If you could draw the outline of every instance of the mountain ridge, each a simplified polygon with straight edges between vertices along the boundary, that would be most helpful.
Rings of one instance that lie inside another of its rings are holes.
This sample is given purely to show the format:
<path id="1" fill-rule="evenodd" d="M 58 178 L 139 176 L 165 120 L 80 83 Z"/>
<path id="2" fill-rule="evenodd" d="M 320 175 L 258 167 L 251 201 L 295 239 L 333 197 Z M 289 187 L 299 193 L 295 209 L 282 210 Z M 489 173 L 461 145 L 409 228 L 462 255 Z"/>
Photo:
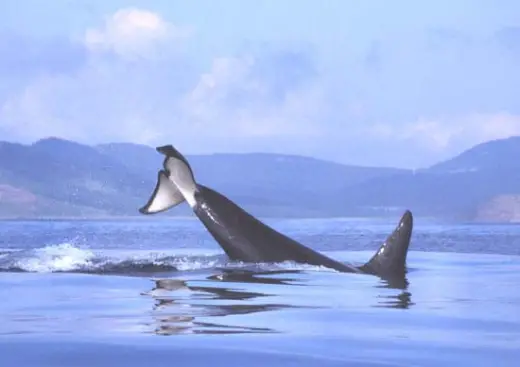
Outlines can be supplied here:
<path id="1" fill-rule="evenodd" d="M 197 181 L 217 189 L 255 215 L 262 216 L 300 217 L 341 216 L 388 216 L 409 208 L 418 215 L 450 220 L 517 221 L 520 189 L 520 163 L 513 157 L 520 153 L 520 137 L 512 137 L 479 144 L 449 159 L 419 170 L 396 168 L 347 165 L 322 159 L 291 154 L 262 153 L 235 153 L 185 154 L 193 168 Z M 163 158 L 153 147 L 131 143 L 115 143 L 88 145 L 51 136 L 29 144 L 0 142 L 0 218 L 82 217 L 86 218 L 140 216 L 137 209 L 147 201 L 155 185 L 157 170 L 161 168 Z M 167 216 L 192 215 L 186 205 L 160 215 Z"/>

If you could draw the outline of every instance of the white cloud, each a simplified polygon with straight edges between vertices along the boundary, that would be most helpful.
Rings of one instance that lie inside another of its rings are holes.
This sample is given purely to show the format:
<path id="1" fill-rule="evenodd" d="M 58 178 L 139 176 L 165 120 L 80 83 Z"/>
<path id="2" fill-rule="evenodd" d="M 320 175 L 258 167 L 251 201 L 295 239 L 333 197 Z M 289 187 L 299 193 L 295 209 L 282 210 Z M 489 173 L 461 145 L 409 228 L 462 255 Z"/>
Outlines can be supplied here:
<path id="1" fill-rule="evenodd" d="M 377 124 L 369 127 L 369 133 L 373 136 L 386 139 L 393 139 L 401 141 L 414 141 L 419 145 L 425 148 L 441 152 L 445 152 L 460 146 L 467 147 L 487 141 L 497 139 L 505 138 L 516 135 L 520 135 L 520 116 L 507 113 L 498 113 L 494 114 L 472 114 L 456 117 L 446 117 L 435 119 L 420 119 L 416 122 L 404 125 L 395 125 Z"/>
<path id="2" fill-rule="evenodd" d="M 44 73 L 32 79 L 27 85 L 0 102 L 0 128 L 21 141 L 29 141 L 52 135 L 86 142 L 104 140 L 122 140 L 148 143 L 164 133 L 164 126 L 172 126 L 171 120 L 166 118 L 174 115 L 176 99 L 186 84 L 183 74 L 189 68 L 183 68 L 178 55 L 171 53 L 151 54 L 159 46 L 175 50 L 180 33 L 175 33 L 178 28 L 162 19 L 158 14 L 138 9 L 123 9 L 109 17 L 103 30 L 86 30 L 85 37 L 88 52 L 84 61 L 74 72 L 60 73 Z M 112 50 L 116 57 L 100 51 Z"/>
<path id="3" fill-rule="evenodd" d="M 73 73 L 46 75 L 33 79 L 21 92 L 11 95 L 0 107 L 0 127 L 9 131 L 20 140 L 29 141 L 51 135 L 85 142 L 112 141 L 128 141 L 151 144 L 172 138 L 186 140 L 238 137 L 263 138 L 271 136 L 308 135 L 318 133 L 327 101 L 324 92 L 317 83 L 285 82 L 279 76 L 288 75 L 298 66 L 284 60 L 283 66 L 277 65 L 278 56 L 270 58 L 269 54 L 228 57 L 216 57 L 207 72 L 191 73 L 186 61 L 175 54 L 164 54 L 159 58 L 142 57 L 129 60 L 128 56 L 140 55 L 156 42 L 169 42 L 166 46 L 174 45 L 175 38 L 168 37 L 170 30 L 176 28 L 154 13 L 132 9 L 115 12 L 102 30 L 87 30 L 86 35 L 90 51 L 83 66 Z M 118 52 L 116 58 L 97 51 L 109 48 Z"/>
<path id="4" fill-rule="evenodd" d="M 188 30 L 177 27 L 167 22 L 158 14 L 150 11 L 134 8 L 126 8 L 118 11 L 114 14 L 106 19 L 103 27 L 99 29 L 93 28 L 86 31 L 84 39 L 85 44 L 90 50 L 97 51 L 112 51 L 121 56 L 129 57 L 144 56 L 150 56 L 152 52 L 157 50 L 153 47 L 164 41 L 175 39 L 184 38 L 189 34 Z"/>
<path id="5" fill-rule="evenodd" d="M 184 119 L 190 123 L 193 128 L 210 129 L 212 135 L 219 136 L 226 134 L 245 137 L 258 137 L 290 135 L 296 136 L 314 134 L 319 132 L 326 101 L 324 91 L 315 83 L 287 89 L 280 100 L 274 100 L 271 91 L 271 85 L 274 81 L 254 72 L 256 64 L 261 61 L 251 56 L 246 56 L 235 58 L 218 58 L 214 60 L 211 70 L 201 75 L 196 85 L 182 100 L 181 106 Z"/>
<path id="6" fill-rule="evenodd" d="M 8 99 L 0 109 L 0 115 L 3 127 L 22 140 L 27 141 L 35 140 L 47 136 L 57 136 L 82 141 L 88 141 L 102 135 L 113 138 L 127 139 L 143 142 L 153 134 L 150 130 L 150 120 L 145 119 L 142 113 L 143 107 L 139 98 L 132 98 L 131 93 L 116 90 L 123 86 L 118 76 L 108 78 L 96 68 L 88 67 L 71 76 L 42 77 L 31 84 L 20 94 Z M 123 103 L 113 103 L 124 95 L 127 102 L 135 104 L 132 108 L 125 108 Z"/>
<path id="7" fill-rule="evenodd" d="M 210 151 L 216 147 L 230 151 L 240 145 L 242 149 L 297 151 L 333 158 L 375 164 L 383 160 L 403 162 L 413 156 L 419 166 L 427 159 L 436 160 L 441 156 L 486 140 L 520 134 L 520 125 L 515 96 L 511 91 L 520 74 L 511 73 L 508 63 L 475 42 L 469 45 L 438 42 L 444 46 L 439 50 L 422 46 L 417 37 L 398 42 L 383 42 L 380 49 L 377 72 L 367 71 L 353 60 L 342 58 L 342 54 L 321 55 L 312 48 L 282 49 L 274 49 L 277 45 L 269 44 L 247 49 L 250 53 L 206 56 L 207 48 L 187 47 L 193 54 L 183 53 L 182 43 L 190 33 L 187 29 L 171 23 L 159 14 L 143 9 L 127 8 L 108 16 L 103 23 L 86 30 L 74 50 L 66 73 L 60 66 L 62 43 L 52 49 L 52 56 L 40 61 L 54 67 L 42 68 L 21 80 L 17 88 L 0 88 L 0 131 L 10 138 L 27 141 L 53 135 L 85 142 L 130 141 L 148 144 L 182 142 L 186 149 Z M 340 67 L 327 61 L 332 55 Z M 493 111 L 509 111 L 513 114 L 497 113 Z"/>

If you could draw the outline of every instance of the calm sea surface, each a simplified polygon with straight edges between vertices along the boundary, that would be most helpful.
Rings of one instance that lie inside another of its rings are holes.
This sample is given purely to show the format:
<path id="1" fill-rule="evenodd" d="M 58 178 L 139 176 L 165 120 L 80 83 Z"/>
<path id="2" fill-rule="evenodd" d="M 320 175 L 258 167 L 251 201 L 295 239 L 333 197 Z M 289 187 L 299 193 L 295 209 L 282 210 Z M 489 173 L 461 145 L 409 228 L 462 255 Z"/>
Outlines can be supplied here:
<path id="1" fill-rule="evenodd" d="M 408 262 L 407 284 L 391 284 L 369 275 L 345 274 L 322 268 L 291 263 L 273 264 L 228 263 L 222 251 L 196 219 L 173 219 L 110 221 L 0 221 L 0 366 L 130 366 L 453 366 L 460 364 L 474 366 L 520 366 L 520 225 L 445 225 L 416 218 Z M 344 262 L 363 263 L 369 258 L 398 222 L 397 216 L 394 221 L 369 219 L 267 220 L 269 224 L 315 249 Z"/>

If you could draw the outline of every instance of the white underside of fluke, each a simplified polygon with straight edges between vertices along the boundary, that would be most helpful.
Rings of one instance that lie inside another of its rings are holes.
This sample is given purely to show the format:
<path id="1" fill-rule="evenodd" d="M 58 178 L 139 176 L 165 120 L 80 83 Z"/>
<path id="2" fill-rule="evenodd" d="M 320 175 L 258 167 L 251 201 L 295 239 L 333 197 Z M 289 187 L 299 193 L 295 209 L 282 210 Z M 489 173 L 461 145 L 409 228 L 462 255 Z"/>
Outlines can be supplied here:
<path id="1" fill-rule="evenodd" d="M 158 176 L 158 181 L 154 192 L 147 205 L 143 208 L 143 212 L 147 214 L 152 214 L 161 212 L 166 210 L 172 207 L 177 205 L 185 200 L 183 195 L 177 188 L 173 182 L 169 180 L 168 176 L 163 172 L 161 171 Z"/>
<path id="2" fill-rule="evenodd" d="M 164 162 L 164 167 L 169 173 L 169 179 L 180 193 L 182 194 L 184 198 L 187 202 L 192 208 L 196 205 L 195 194 L 197 187 L 195 182 L 193 176 L 191 169 L 182 160 L 170 157 Z"/>

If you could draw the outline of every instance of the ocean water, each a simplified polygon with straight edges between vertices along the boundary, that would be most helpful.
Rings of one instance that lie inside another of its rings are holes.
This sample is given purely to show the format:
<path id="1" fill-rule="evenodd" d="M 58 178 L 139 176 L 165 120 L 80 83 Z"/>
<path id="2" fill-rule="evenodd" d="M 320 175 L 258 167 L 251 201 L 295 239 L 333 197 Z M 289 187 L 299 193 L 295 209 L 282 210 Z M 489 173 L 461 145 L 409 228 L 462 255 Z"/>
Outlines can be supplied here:
<path id="1" fill-rule="evenodd" d="M 291 263 L 271 264 L 228 263 L 222 251 L 196 219 L 161 219 L 151 220 L 86 221 L 0 221 L 0 366 L 283 366 L 453 366 L 457 363 L 474 366 L 520 366 L 520 225 L 440 224 L 416 218 L 408 260 L 407 282 L 389 283 L 371 275 L 343 274 L 328 269 Z M 304 243 L 341 261 L 359 263 L 367 261 L 398 221 L 366 219 L 267 220 L 269 224 Z"/>

